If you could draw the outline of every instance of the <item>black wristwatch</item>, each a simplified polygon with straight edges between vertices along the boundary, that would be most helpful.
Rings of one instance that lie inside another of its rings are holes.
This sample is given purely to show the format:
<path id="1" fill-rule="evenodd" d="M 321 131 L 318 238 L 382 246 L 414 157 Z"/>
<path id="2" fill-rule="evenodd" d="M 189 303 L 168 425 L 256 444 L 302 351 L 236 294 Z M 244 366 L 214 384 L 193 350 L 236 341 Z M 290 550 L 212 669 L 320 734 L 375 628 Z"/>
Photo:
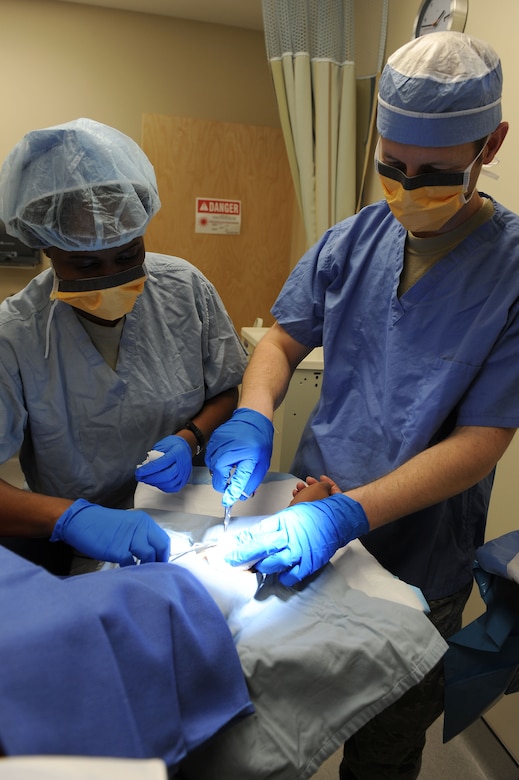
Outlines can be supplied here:
<path id="1" fill-rule="evenodd" d="M 186 429 L 192 432 L 195 437 L 197 442 L 197 446 L 195 452 L 195 456 L 197 456 L 204 452 L 206 445 L 205 437 L 200 429 L 190 420 L 188 420 L 178 429 L 177 433 L 182 430 Z"/>

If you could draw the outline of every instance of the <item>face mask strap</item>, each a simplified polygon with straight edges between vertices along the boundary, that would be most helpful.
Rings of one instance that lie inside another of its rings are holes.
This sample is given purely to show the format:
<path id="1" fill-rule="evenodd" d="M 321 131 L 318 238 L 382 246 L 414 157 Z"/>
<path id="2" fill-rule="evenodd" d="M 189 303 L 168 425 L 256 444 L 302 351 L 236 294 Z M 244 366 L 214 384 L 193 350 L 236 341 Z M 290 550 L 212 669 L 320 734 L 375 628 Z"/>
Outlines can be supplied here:
<path id="1" fill-rule="evenodd" d="M 55 280 L 57 280 L 57 288 L 60 292 L 77 293 L 96 291 L 117 287 L 122 285 L 139 279 L 146 276 L 146 272 L 142 265 L 136 265 L 118 273 L 106 276 L 68 280 L 59 279 L 55 273 Z"/>
<path id="2" fill-rule="evenodd" d="M 463 173 L 464 177 L 463 185 L 464 189 L 464 193 L 468 191 L 468 188 L 470 181 L 471 172 L 479 157 L 481 157 L 485 149 L 489 139 L 491 135 L 488 135 L 485 140 L 484 144 L 479 152 L 470 164 Z M 472 197 L 472 193 L 466 198 L 466 203 Z"/>
<path id="3" fill-rule="evenodd" d="M 465 189 L 465 177 L 464 172 L 458 172 L 446 173 L 442 172 L 434 173 L 421 174 L 411 177 L 406 176 L 403 172 L 396 168 L 376 160 L 375 163 L 378 174 L 398 182 L 402 185 L 403 189 L 410 191 L 427 187 L 442 186 L 463 186 Z"/>

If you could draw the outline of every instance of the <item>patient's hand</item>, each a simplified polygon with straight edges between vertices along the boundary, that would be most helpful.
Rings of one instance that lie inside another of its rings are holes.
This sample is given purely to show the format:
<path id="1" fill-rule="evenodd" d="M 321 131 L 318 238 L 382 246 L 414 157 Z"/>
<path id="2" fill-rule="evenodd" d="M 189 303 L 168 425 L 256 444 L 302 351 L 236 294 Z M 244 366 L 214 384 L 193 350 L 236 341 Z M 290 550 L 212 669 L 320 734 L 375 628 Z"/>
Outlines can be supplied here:
<path id="1" fill-rule="evenodd" d="M 319 480 L 311 476 L 307 477 L 306 483 L 302 481 L 298 483 L 293 491 L 293 498 L 289 505 L 291 506 L 304 501 L 313 501 L 322 499 L 334 494 L 342 492 L 336 483 L 330 478 L 322 474 Z"/>

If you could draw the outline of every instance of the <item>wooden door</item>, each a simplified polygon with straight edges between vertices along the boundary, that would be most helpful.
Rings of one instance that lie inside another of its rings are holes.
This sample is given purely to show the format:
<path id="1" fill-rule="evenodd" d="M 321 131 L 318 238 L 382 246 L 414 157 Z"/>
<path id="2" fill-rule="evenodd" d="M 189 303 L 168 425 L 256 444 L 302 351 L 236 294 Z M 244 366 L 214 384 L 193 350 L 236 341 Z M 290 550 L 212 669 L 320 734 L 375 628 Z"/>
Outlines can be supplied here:
<path id="1" fill-rule="evenodd" d="M 180 256 L 197 266 L 217 288 L 238 332 L 260 316 L 268 326 L 274 322 L 269 310 L 289 272 L 295 196 L 282 136 L 280 129 L 181 117 L 148 114 L 143 116 L 143 148 L 155 167 L 162 207 L 150 224 L 146 236 L 147 250 Z M 242 220 L 240 235 L 199 234 L 195 232 L 195 202 L 197 197 L 220 198 L 241 201 Z"/>

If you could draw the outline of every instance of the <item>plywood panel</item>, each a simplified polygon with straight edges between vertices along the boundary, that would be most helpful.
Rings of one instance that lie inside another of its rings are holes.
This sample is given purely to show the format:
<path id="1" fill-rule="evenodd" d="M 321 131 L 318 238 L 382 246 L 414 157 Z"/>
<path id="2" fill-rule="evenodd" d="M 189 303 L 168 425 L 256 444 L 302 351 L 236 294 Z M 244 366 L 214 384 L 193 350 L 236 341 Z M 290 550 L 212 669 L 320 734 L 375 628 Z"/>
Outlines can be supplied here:
<path id="1" fill-rule="evenodd" d="M 147 114 L 143 116 L 143 148 L 155 167 L 163 207 L 150 224 L 146 236 L 146 249 L 181 256 L 193 263 L 215 284 L 238 331 L 261 316 L 267 326 L 273 322 L 269 310 L 289 272 L 294 208 L 294 192 L 280 129 L 179 117 Z M 236 236 L 195 234 L 195 197 L 222 198 L 240 200 L 242 205 L 241 235 Z"/>

